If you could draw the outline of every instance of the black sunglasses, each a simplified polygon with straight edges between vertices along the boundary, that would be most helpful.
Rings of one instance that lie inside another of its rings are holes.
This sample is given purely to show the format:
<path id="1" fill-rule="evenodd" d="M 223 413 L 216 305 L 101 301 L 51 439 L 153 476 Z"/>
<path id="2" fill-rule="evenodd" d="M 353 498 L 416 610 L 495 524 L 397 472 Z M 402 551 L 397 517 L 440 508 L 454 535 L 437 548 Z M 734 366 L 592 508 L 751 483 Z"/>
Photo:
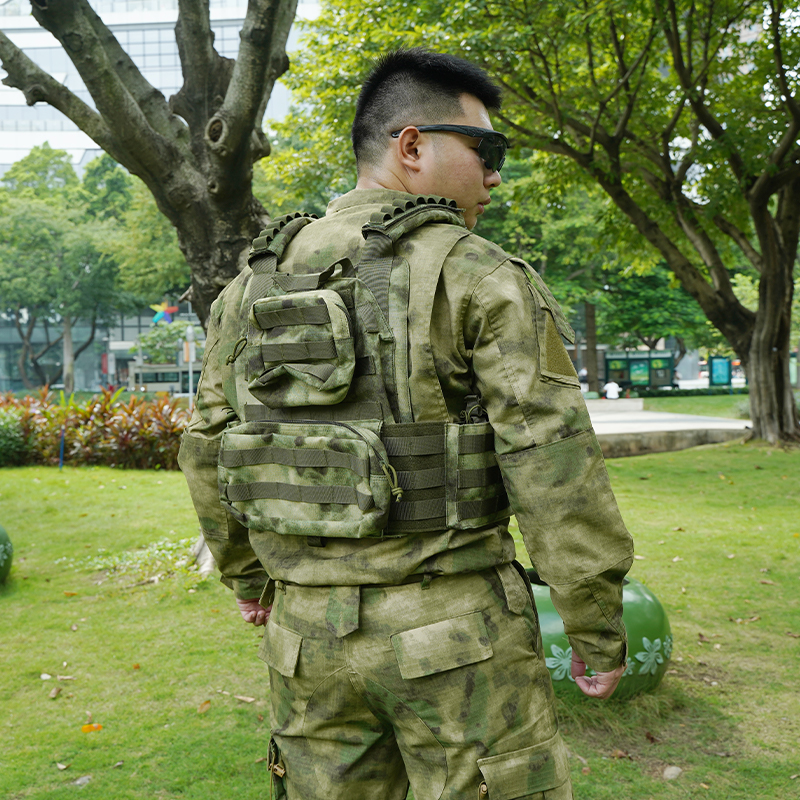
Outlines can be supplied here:
<path id="1" fill-rule="evenodd" d="M 459 133 L 480 139 L 477 150 L 479 156 L 490 171 L 500 171 L 504 163 L 506 151 L 510 146 L 509 141 L 505 135 L 493 130 L 470 126 L 453 124 L 436 124 L 415 126 L 419 132 L 443 131 Z M 402 130 L 398 130 L 391 133 L 391 137 L 398 138 Z"/>

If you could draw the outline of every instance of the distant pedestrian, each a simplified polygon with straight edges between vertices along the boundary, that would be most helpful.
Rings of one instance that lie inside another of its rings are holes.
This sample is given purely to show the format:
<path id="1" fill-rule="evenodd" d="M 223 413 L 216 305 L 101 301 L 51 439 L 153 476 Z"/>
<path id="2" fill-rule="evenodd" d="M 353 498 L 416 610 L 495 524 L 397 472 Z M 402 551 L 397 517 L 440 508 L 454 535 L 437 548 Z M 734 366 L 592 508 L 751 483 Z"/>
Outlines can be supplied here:
<path id="1" fill-rule="evenodd" d="M 604 385 L 603 390 L 605 397 L 610 400 L 615 400 L 619 399 L 620 395 L 620 386 L 612 379 Z"/>

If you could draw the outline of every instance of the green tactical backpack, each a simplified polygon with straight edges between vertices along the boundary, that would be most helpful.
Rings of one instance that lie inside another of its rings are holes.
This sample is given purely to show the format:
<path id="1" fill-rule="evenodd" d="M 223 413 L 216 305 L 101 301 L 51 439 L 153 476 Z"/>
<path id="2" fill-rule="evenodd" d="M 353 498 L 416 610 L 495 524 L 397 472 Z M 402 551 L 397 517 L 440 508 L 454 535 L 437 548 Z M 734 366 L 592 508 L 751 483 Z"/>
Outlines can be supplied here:
<path id="1" fill-rule="evenodd" d="M 245 296 L 249 327 L 243 351 L 248 390 L 259 402 L 245 407 L 245 421 L 229 427 L 223 434 L 219 462 L 220 500 L 234 517 L 253 530 L 308 536 L 312 544 L 323 545 L 325 537 L 363 538 L 486 525 L 510 515 L 494 452 L 494 435 L 488 421 L 472 422 L 479 405 L 475 399 L 462 424 L 445 422 L 414 423 L 408 383 L 407 322 L 409 298 L 409 263 L 393 253 L 396 240 L 419 228 L 426 260 L 428 326 L 438 277 L 447 254 L 467 232 L 452 202 L 433 197 L 420 197 L 408 203 L 387 206 L 364 227 L 365 245 L 357 268 L 346 259 L 319 267 L 319 272 L 297 274 L 276 269 L 290 240 L 315 218 L 298 214 L 278 219 L 254 241 L 249 260 L 253 272 Z M 430 354 L 431 391 L 442 395 Z"/>

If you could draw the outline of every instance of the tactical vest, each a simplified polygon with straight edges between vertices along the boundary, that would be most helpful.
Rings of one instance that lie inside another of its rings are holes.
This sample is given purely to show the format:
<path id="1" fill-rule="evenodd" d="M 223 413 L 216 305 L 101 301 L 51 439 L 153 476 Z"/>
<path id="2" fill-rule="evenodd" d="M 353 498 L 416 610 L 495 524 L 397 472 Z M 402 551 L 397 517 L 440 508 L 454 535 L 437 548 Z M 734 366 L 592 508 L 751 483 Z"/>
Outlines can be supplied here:
<path id="1" fill-rule="evenodd" d="M 424 255 L 423 313 L 424 337 L 420 358 L 424 366 L 423 404 L 447 417 L 447 409 L 436 373 L 428 335 L 435 291 L 444 260 L 458 240 L 468 235 L 453 202 L 434 197 L 422 197 L 385 207 L 361 229 L 366 240 L 358 266 L 345 259 L 332 264 L 310 264 L 314 272 L 277 271 L 289 241 L 315 217 L 298 214 L 279 218 L 254 241 L 248 260 L 253 271 L 247 287 L 243 306 L 249 327 L 230 358 L 245 358 L 248 393 L 260 402 L 246 404 L 243 421 L 230 426 L 222 436 L 219 464 L 220 501 L 236 519 L 252 530 L 307 536 L 311 544 L 324 545 L 326 537 L 361 538 L 479 527 L 507 518 L 511 513 L 495 455 L 493 430 L 475 397 L 469 399 L 460 422 L 415 422 L 410 402 L 408 350 L 409 262 L 395 253 L 395 242 L 413 232 L 415 249 Z"/>

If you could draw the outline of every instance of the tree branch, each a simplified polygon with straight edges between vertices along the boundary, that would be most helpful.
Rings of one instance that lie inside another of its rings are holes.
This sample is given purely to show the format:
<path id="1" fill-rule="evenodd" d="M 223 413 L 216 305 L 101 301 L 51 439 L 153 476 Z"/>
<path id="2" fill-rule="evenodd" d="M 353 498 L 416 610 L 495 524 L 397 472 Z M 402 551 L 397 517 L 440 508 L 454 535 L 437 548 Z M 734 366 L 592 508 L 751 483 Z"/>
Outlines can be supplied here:
<path id="1" fill-rule="evenodd" d="M 800 108 L 794 96 L 787 78 L 783 55 L 780 22 L 780 11 L 776 9 L 774 1 L 770 0 L 770 22 L 772 34 L 773 51 L 779 85 L 783 96 L 783 103 L 789 111 L 795 125 L 795 139 L 797 132 L 797 128 L 800 124 Z"/>
<path id="2" fill-rule="evenodd" d="M 718 229 L 734 241 L 756 270 L 760 273 L 763 268 L 763 261 L 760 253 L 753 247 L 748 238 L 739 228 L 729 221 L 724 218 L 720 213 L 714 216 L 713 220 Z"/>
<path id="3" fill-rule="evenodd" d="M 117 69 L 118 64 L 112 60 L 95 28 L 103 32 L 105 41 L 113 38 L 91 8 L 87 0 L 49 0 L 49 3 L 34 4 L 32 13 L 41 26 L 50 31 L 62 44 L 85 84 L 106 124 L 113 125 L 112 133 L 117 143 L 117 151 L 125 154 L 119 161 L 150 184 L 154 183 L 151 176 L 163 176 L 172 169 L 175 159 L 172 142 L 154 128 L 124 81 Z M 134 78 L 138 70 L 126 70 Z"/>
<path id="4" fill-rule="evenodd" d="M 8 75 L 2 80 L 3 84 L 22 91 L 29 106 L 39 102 L 45 102 L 57 109 L 71 120 L 103 149 L 110 153 L 119 162 L 121 154 L 115 144 L 110 131 L 100 115 L 64 86 L 33 62 L 0 30 L 0 60 Z"/>
<path id="5" fill-rule="evenodd" d="M 247 13 L 243 24 L 238 55 L 222 107 L 210 120 L 206 128 L 206 144 L 221 158 L 237 153 L 253 135 L 256 128 L 260 131 L 260 120 L 256 116 L 264 106 L 263 99 L 270 94 L 277 78 L 288 69 L 288 59 L 283 48 L 296 12 L 297 0 L 249 0 Z M 250 150 L 253 161 L 264 156 L 268 151 Z M 274 52 L 279 44 L 279 52 Z"/>

